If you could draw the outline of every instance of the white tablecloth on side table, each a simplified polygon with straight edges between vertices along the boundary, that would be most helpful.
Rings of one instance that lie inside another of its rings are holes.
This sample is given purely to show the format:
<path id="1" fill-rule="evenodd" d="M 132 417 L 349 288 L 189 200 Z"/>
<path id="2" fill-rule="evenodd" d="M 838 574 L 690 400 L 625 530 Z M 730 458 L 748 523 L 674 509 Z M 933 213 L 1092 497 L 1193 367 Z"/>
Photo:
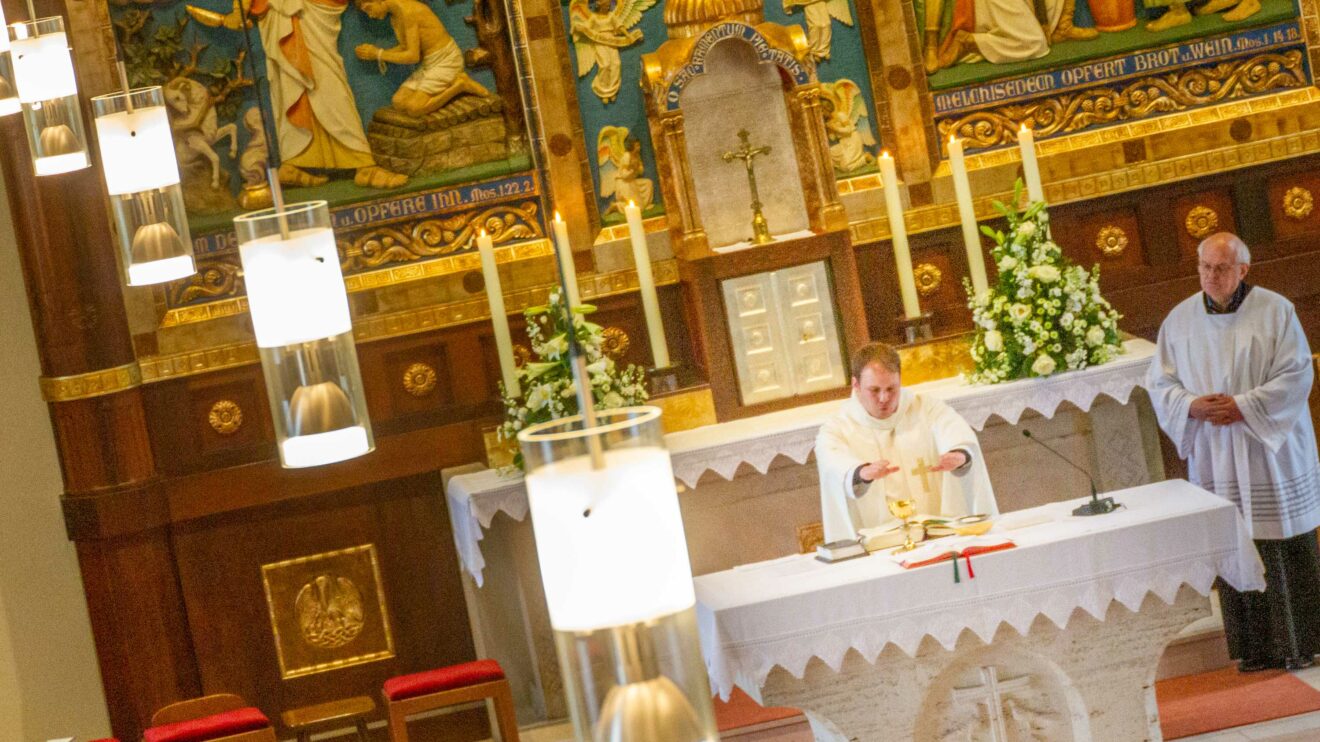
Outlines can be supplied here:
<path id="1" fill-rule="evenodd" d="M 1065 401 L 1086 412 L 1101 394 L 1126 404 L 1133 389 L 1142 386 L 1155 345 L 1139 338 L 1124 343 L 1125 353 L 1109 363 L 1084 370 L 990 386 L 971 385 L 961 378 L 943 379 L 910 386 L 912 391 L 944 400 L 979 431 L 995 414 L 1014 425 L 1028 409 L 1051 418 Z M 708 470 L 729 481 L 743 463 L 764 474 L 774 459 L 782 455 L 801 465 L 811 455 L 819 425 L 839 409 L 840 401 L 829 401 L 669 434 L 665 438 L 677 480 L 692 488 Z M 446 491 L 457 550 L 464 568 L 480 587 L 485 563 L 479 543 L 498 511 L 520 521 L 527 516 L 527 502 L 521 474 L 486 471 L 452 477 Z"/>
<path id="2" fill-rule="evenodd" d="M 962 560 L 962 582 L 954 583 L 952 566 L 946 562 L 905 571 L 884 553 L 828 565 L 808 555 L 796 555 L 695 578 L 702 647 L 714 690 L 726 699 L 736 685 L 750 691 L 761 687 L 776 665 L 800 679 L 813 656 L 837 671 L 850 648 L 872 663 L 889 643 L 912 657 L 923 638 L 929 635 L 950 651 L 965 628 L 989 643 L 1002 622 L 1025 635 L 1036 616 L 1044 615 L 1063 628 L 1076 607 L 1103 621 L 1113 599 L 1135 612 L 1149 592 L 1170 604 L 1183 583 L 1206 595 L 1217 575 L 1239 590 L 1264 589 L 1263 567 L 1235 506 L 1183 480 L 1169 480 L 1109 494 L 1126 507 L 1109 515 L 1082 518 L 1069 515 L 1079 501 L 1055 503 L 1003 516 L 992 532 L 1012 537 L 1018 547 L 971 558 L 976 578 L 968 579 Z M 1011 526 L 1040 520 L 1043 515 L 1050 520 L 1012 530 Z"/>

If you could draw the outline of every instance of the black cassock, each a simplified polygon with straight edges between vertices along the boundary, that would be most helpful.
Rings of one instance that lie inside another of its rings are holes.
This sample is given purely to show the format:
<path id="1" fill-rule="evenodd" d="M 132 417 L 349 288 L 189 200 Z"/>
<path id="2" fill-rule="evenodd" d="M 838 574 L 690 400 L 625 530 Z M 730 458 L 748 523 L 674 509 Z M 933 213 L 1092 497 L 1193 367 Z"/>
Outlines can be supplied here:
<path id="1" fill-rule="evenodd" d="M 1219 580 L 1218 587 L 1230 657 L 1255 665 L 1280 666 L 1289 659 L 1307 662 L 1320 652 L 1320 549 L 1315 531 L 1283 540 L 1258 540 L 1254 541 L 1265 567 L 1267 589 L 1263 592 L 1240 592 Z"/>

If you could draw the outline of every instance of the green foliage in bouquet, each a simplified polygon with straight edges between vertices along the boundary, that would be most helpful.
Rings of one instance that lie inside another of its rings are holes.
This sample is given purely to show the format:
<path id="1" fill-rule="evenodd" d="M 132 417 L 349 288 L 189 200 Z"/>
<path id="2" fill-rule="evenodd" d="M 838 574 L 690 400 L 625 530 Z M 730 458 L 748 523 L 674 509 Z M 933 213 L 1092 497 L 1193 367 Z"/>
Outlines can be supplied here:
<path id="1" fill-rule="evenodd" d="M 982 226 L 982 231 L 996 242 L 991 255 L 998 269 L 998 281 L 980 296 L 974 296 L 969 283 L 965 282 L 977 332 L 970 352 L 974 361 L 973 383 L 996 383 L 1030 377 L 1044 377 L 1060 371 L 1081 369 L 1108 361 L 1122 352 L 1117 323 L 1120 316 L 1100 294 L 1098 265 L 1089 271 L 1064 259 L 1061 248 L 1050 238 L 1048 214 L 1044 202 L 1034 202 L 1023 213 L 996 201 L 996 205 L 1009 223 L 1006 233 Z M 1021 203 L 1021 182 L 1015 186 L 1014 203 Z"/>
<path id="2" fill-rule="evenodd" d="M 498 430 L 499 440 L 515 440 L 519 431 L 531 425 L 578 413 L 578 401 L 569 352 L 568 327 L 559 289 L 550 292 L 547 306 L 527 308 L 524 314 L 535 360 L 530 360 L 517 371 L 523 397 L 510 397 L 501 382 L 500 393 L 505 409 L 505 420 Z M 596 309 L 590 305 L 574 306 L 573 319 L 576 336 L 586 362 L 596 409 L 602 410 L 643 404 L 648 398 L 645 372 L 633 364 L 621 369 L 603 351 L 603 331 L 600 326 L 586 321 L 585 316 Z M 515 466 L 522 468 L 522 455 L 515 455 Z"/>

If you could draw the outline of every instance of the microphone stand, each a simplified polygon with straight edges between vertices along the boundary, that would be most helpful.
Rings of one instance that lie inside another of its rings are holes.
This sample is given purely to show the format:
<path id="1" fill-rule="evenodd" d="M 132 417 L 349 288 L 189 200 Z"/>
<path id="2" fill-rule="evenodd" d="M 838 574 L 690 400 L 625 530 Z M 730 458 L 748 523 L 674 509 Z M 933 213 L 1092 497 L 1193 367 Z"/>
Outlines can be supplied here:
<path id="1" fill-rule="evenodd" d="M 1095 482 L 1090 473 L 1075 464 L 1062 454 L 1033 436 L 1029 430 L 1021 430 L 1023 436 L 1055 455 L 1070 467 L 1086 476 L 1090 485 L 1091 495 L 1091 501 L 1083 504 L 1072 511 L 1073 516 L 1090 516 L 1107 514 L 1116 510 L 1119 506 L 1111 497 L 1099 498 Z"/>

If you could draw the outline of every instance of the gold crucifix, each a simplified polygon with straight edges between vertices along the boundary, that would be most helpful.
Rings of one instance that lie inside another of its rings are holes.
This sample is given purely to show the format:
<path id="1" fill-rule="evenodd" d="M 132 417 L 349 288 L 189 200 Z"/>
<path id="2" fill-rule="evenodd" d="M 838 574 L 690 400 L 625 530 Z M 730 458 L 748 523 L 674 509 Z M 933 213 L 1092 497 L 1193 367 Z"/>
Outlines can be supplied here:
<path id="1" fill-rule="evenodd" d="M 929 480 L 929 476 L 933 470 L 924 460 L 924 457 L 919 457 L 917 461 L 917 466 L 910 471 L 912 475 L 920 477 L 924 493 L 930 493 L 931 489 Z"/>
<path id="2" fill-rule="evenodd" d="M 737 133 L 741 143 L 739 149 L 723 153 L 722 158 L 728 164 L 738 159 L 744 162 L 748 178 L 751 197 L 751 206 L 753 213 L 753 242 L 757 244 L 766 244 L 774 241 L 770 234 L 766 220 L 763 214 L 755 176 L 753 161 L 756 156 L 770 154 L 771 146 L 752 147 L 749 140 L 751 134 L 744 128 Z"/>

